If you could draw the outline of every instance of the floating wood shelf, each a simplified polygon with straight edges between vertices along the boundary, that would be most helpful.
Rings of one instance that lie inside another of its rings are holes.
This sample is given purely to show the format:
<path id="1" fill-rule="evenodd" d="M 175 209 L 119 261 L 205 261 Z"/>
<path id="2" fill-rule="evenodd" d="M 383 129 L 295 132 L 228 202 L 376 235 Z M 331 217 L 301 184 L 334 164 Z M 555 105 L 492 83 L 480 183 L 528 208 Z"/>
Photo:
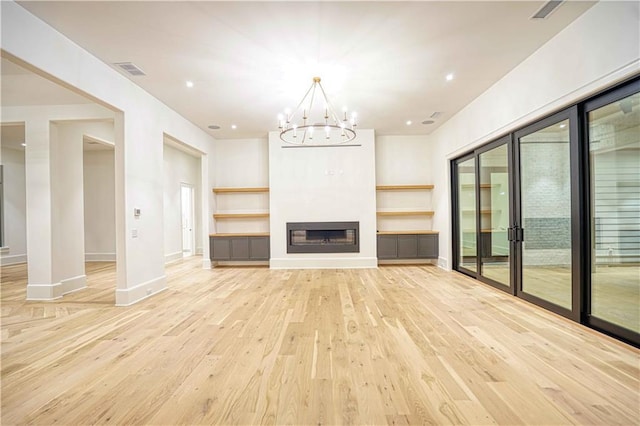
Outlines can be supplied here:
<path id="1" fill-rule="evenodd" d="M 402 230 L 400 231 L 377 231 L 378 236 L 379 235 L 412 235 L 417 234 L 424 235 L 439 234 L 439 232 L 438 231 L 426 230 Z"/>
<path id="2" fill-rule="evenodd" d="M 434 213 L 434 211 L 378 211 L 376 214 L 379 216 L 416 216 L 421 215 L 432 216 Z"/>
<path id="3" fill-rule="evenodd" d="M 434 185 L 430 184 L 426 184 L 422 185 L 380 185 L 376 186 L 376 190 L 429 190 L 434 188 Z"/>
<path id="4" fill-rule="evenodd" d="M 214 219 L 234 219 L 255 218 L 264 218 L 269 217 L 269 213 L 217 213 L 213 215 Z"/>
<path id="5" fill-rule="evenodd" d="M 269 187 L 225 187 L 223 188 L 213 188 L 213 193 L 252 193 L 269 192 Z"/>
<path id="6" fill-rule="evenodd" d="M 210 234 L 209 236 L 213 238 L 219 238 L 238 237 L 253 236 L 257 237 L 270 236 L 270 232 L 250 232 L 248 233 L 222 233 Z"/>

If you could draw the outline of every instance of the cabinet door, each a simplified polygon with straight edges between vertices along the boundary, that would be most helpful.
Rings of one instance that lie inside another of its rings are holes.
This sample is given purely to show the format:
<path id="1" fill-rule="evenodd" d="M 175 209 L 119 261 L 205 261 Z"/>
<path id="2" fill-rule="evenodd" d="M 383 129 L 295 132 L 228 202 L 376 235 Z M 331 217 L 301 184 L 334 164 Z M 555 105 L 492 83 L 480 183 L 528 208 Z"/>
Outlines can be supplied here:
<path id="1" fill-rule="evenodd" d="M 417 235 L 398 235 L 398 258 L 414 258 L 418 257 L 418 252 Z"/>
<path id="2" fill-rule="evenodd" d="M 377 255 L 379 259 L 390 259 L 397 258 L 398 254 L 397 247 L 397 235 L 377 235 Z"/>
<path id="3" fill-rule="evenodd" d="M 269 237 L 251 237 L 249 240 L 249 256 L 251 260 L 268 260 L 270 252 Z"/>
<path id="4" fill-rule="evenodd" d="M 230 246 L 230 240 L 227 238 L 216 238 L 210 237 L 210 256 L 211 260 L 229 260 L 231 255 Z"/>
<path id="5" fill-rule="evenodd" d="M 428 258 L 432 259 L 434 258 L 438 258 L 439 250 L 438 235 L 434 234 L 435 235 L 418 235 L 418 257 L 423 258 Z"/>
<path id="6" fill-rule="evenodd" d="M 237 238 L 231 238 L 231 260 L 249 260 L 249 239 L 246 237 L 239 237 Z"/>

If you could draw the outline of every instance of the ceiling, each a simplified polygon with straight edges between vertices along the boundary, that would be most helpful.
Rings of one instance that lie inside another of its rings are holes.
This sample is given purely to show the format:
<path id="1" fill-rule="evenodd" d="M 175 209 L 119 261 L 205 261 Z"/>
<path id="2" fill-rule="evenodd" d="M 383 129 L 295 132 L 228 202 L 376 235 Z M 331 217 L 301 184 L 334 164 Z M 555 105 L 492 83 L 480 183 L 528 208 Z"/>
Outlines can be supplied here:
<path id="1" fill-rule="evenodd" d="M 128 78 L 216 138 L 226 139 L 264 137 L 268 131 L 277 130 L 277 115 L 287 107 L 295 108 L 316 75 L 321 76 L 324 88 L 333 105 L 357 111 L 361 128 L 374 128 L 377 134 L 407 135 L 428 134 L 474 99 L 588 9 L 594 2 L 565 2 L 545 20 L 529 19 L 546 3 L 541 1 L 349 2 L 228 2 L 210 1 L 182 2 L 72 1 L 27 1 L 18 3 L 112 67 L 115 62 L 132 62 L 147 74 Z M 2 101 L 19 103 L 22 91 L 25 103 L 50 102 L 45 91 L 29 91 L 25 83 L 11 87 L 11 81 L 28 78 L 2 61 Z M 63 88 L 69 96 L 68 102 L 85 101 Z M 209 130 L 208 125 L 219 125 L 219 130 Z M 186 87 L 186 80 L 193 81 L 193 88 Z M 449 73 L 455 77 L 450 81 L 444 79 Z M 431 125 L 420 124 L 426 120 L 434 120 Z M 436 111 L 441 113 L 436 119 L 430 118 Z"/>

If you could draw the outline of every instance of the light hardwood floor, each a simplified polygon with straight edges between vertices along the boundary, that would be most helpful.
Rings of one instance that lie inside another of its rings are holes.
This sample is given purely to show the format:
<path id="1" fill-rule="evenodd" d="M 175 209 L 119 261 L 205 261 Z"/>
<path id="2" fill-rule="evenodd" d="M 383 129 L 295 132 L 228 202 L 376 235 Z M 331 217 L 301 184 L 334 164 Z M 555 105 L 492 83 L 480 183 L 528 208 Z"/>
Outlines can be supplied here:
<path id="1" fill-rule="evenodd" d="M 200 269 L 200 257 L 167 266 L 168 290 L 131 307 L 114 307 L 114 265 L 90 264 L 90 287 L 53 302 L 25 302 L 25 266 L 2 267 L 2 373 L 1 424 L 363 424 L 561 424 L 636 425 L 640 423 L 640 351 L 456 273 L 448 273 L 431 266 L 389 266 L 368 270 L 270 270 L 266 268 L 236 268 Z"/>

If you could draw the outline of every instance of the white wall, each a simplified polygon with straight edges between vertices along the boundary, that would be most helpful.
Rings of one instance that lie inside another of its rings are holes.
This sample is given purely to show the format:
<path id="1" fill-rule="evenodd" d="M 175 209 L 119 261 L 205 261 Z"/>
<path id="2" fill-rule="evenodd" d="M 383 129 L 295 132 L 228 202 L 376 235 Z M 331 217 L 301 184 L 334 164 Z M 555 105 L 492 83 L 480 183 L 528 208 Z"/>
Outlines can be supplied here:
<path id="1" fill-rule="evenodd" d="M 293 147 L 283 147 L 277 132 L 271 132 L 269 141 L 270 187 L 270 207 L 271 257 L 270 264 L 271 268 L 334 268 L 377 267 L 376 242 L 375 146 L 373 130 L 359 130 L 356 142 L 360 146 L 318 147 L 305 148 Z M 325 221 L 358 221 L 360 225 L 360 253 L 348 253 L 286 254 L 286 222 L 321 222 Z"/>
<path id="2" fill-rule="evenodd" d="M 440 254 L 439 265 L 447 269 L 451 268 L 451 237 L 449 160 L 477 146 L 573 103 L 608 86 L 640 71 L 640 39 L 637 32 L 640 27 L 640 2 L 600 2 L 594 6 L 433 133 L 430 138 L 434 182 L 436 186 L 434 193 L 434 229 L 440 230 Z"/>
<path id="3" fill-rule="evenodd" d="M 215 149 L 214 168 L 214 182 L 216 187 L 265 187 L 269 186 L 269 150 L 267 138 L 257 138 L 255 139 L 217 140 L 214 145 Z"/>
<path id="4" fill-rule="evenodd" d="M 375 141 L 376 185 L 423 184 L 432 183 L 431 148 L 427 136 L 376 136 Z"/>
<path id="5" fill-rule="evenodd" d="M 201 210 L 201 198 L 197 197 L 201 193 L 200 174 L 201 167 L 200 159 L 165 144 L 164 149 L 164 249 L 166 262 L 182 258 L 182 231 L 181 208 L 181 184 L 188 184 L 194 186 L 194 203 L 195 221 L 194 234 L 196 241 L 196 253 L 202 253 L 202 247 L 201 218 L 197 213 Z"/>
<path id="6" fill-rule="evenodd" d="M 86 286 L 86 280 L 84 264 L 84 208 L 83 185 L 83 151 L 82 124 L 58 124 L 52 123 L 50 127 L 50 153 L 51 191 L 52 267 L 52 276 L 54 285 L 60 283 L 60 295 Z M 26 148 L 29 149 L 29 141 Z M 30 289 L 28 285 L 28 295 Z"/>
<path id="7" fill-rule="evenodd" d="M 213 138 L 150 95 L 125 77 L 31 14 L 14 2 L 5 1 L 1 3 L 2 11 L 1 40 L 4 51 L 109 106 L 115 113 L 117 276 L 116 305 L 128 305 L 166 288 L 163 224 L 162 215 L 152 214 L 163 210 L 163 134 L 167 134 L 208 155 Z M 202 181 L 209 183 L 208 170 L 210 159 L 203 160 Z M 51 254 L 45 250 L 42 268 L 50 269 Z M 203 247 L 203 265 L 209 265 L 208 244 Z M 143 213 L 138 219 L 133 216 L 134 208 L 140 208 Z M 43 205 L 49 204 L 45 196 Z M 47 132 L 38 130 L 44 137 Z"/>
<path id="8" fill-rule="evenodd" d="M 432 162 L 430 156 L 431 148 L 427 136 L 375 136 L 376 185 L 433 184 L 432 171 Z M 432 210 L 432 191 L 426 190 L 407 190 L 403 191 L 377 191 L 376 202 L 378 211 L 418 210 Z M 377 220 L 377 230 L 382 231 L 427 230 L 433 230 L 432 218 L 427 216 L 379 216 Z"/>
<path id="9" fill-rule="evenodd" d="M 25 177 L 25 154 L 24 149 L 10 149 L 3 145 L 1 152 L 4 178 L 3 182 L 4 200 L 4 244 L 5 248 L 0 254 L 0 265 L 6 265 L 27 262 L 26 229 L 26 200 Z"/>
<path id="10" fill-rule="evenodd" d="M 85 260 L 92 261 L 116 261 L 115 216 L 115 165 L 114 148 L 99 150 L 85 150 L 83 158 L 84 202 L 85 244 Z"/>
<path id="11" fill-rule="evenodd" d="M 269 187 L 269 156 L 268 141 L 265 137 L 254 139 L 230 140 L 216 140 L 214 147 L 214 187 Z M 210 188 L 212 211 L 220 213 L 269 212 L 269 193 L 224 193 L 213 195 Z M 218 220 L 212 228 L 212 233 L 254 232 L 259 233 L 269 232 L 269 220 L 261 218 L 255 219 L 250 218 L 246 219 Z"/>

